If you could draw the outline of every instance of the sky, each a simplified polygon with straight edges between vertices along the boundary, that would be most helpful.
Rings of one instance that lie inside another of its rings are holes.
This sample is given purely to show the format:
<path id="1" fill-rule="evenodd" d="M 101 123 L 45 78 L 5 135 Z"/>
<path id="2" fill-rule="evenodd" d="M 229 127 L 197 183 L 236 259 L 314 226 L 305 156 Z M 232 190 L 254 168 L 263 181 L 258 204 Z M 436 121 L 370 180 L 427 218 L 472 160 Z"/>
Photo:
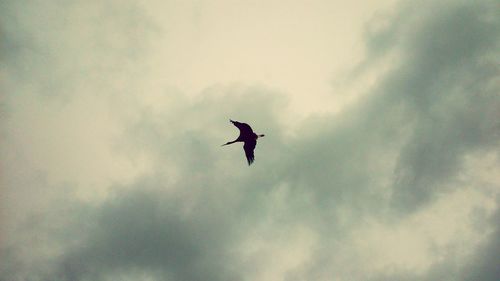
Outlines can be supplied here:
<path id="1" fill-rule="evenodd" d="M 492 281 L 500 277 L 500 28 L 499 3 L 494 0 L 399 1 L 395 0 L 266 1 L 196 0 L 25 1 L 3 0 L 0 9 L 0 280 L 69 281 L 103 280 L 190 281 L 206 280 L 361 281 L 403 280 Z M 258 141 L 254 163 L 248 167 L 241 144 L 219 147 L 237 137 L 239 131 L 229 123 L 229 118 L 250 124 L 256 133 L 267 135 Z"/>

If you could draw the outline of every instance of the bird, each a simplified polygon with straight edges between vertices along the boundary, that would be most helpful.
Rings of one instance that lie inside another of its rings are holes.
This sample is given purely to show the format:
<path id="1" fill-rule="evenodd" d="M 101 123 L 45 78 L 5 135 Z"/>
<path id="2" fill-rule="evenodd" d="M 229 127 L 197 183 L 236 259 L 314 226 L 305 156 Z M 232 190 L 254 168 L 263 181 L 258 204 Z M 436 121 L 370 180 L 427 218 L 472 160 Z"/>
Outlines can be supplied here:
<path id="1" fill-rule="evenodd" d="M 228 142 L 222 145 L 223 146 L 231 144 L 237 142 L 244 142 L 243 146 L 249 167 L 254 161 L 254 150 L 256 146 L 257 139 L 266 135 L 262 134 L 257 135 L 248 124 L 236 121 L 230 120 L 230 122 L 240 130 L 240 134 L 236 140 Z"/>

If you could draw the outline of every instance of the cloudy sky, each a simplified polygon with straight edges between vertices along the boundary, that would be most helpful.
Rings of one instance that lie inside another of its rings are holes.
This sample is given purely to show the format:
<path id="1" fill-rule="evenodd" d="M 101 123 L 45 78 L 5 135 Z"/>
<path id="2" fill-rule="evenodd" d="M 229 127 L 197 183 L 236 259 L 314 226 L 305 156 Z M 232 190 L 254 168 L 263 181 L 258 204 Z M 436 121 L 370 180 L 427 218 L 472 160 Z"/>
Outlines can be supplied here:
<path id="1" fill-rule="evenodd" d="M 492 281 L 500 277 L 500 53 L 500 6 L 497 0 L 404 1 L 388 0 L 271 1 L 83 0 L 73 1 L 5 0 L 0 3 L 0 280 L 68 281 L 107 280 L 188 281 L 217 280 L 302 281 L 308 280 L 369 281 L 397 280 Z M 248 167 L 240 143 L 221 149 L 220 145 L 235 138 L 239 131 L 228 122 L 229 118 L 250 123 L 257 133 L 267 134 L 257 145 L 255 163 Z"/>

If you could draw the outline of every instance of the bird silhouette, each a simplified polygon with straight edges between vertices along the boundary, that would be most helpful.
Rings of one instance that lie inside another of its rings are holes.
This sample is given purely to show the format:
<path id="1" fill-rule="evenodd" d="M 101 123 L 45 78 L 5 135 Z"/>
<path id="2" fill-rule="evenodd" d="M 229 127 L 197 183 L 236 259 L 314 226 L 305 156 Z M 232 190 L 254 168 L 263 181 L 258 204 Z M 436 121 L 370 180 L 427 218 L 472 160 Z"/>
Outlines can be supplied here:
<path id="1" fill-rule="evenodd" d="M 252 129 L 248 124 L 239 122 L 238 121 L 234 121 L 230 119 L 230 122 L 238 128 L 240 132 L 240 134 L 236 140 L 228 142 L 222 145 L 223 146 L 231 144 L 237 142 L 244 142 L 243 146 L 248 163 L 250 166 L 254 161 L 254 150 L 256 146 L 257 140 L 259 137 L 263 137 L 266 135 L 262 134 L 258 135 L 254 133 Z"/>

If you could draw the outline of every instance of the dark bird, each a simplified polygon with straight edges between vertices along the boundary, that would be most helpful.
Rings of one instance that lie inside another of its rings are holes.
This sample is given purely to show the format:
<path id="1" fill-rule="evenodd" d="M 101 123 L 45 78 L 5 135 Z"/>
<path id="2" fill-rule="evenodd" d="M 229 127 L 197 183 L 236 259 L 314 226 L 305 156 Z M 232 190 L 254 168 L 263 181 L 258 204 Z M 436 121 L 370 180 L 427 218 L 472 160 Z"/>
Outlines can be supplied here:
<path id="1" fill-rule="evenodd" d="M 237 142 L 244 142 L 243 146 L 248 163 L 248 166 L 252 164 L 254 160 L 254 150 L 256 146 L 257 140 L 259 137 L 263 137 L 266 135 L 262 134 L 258 135 L 254 133 L 252 129 L 248 124 L 239 122 L 238 121 L 234 121 L 230 119 L 230 122 L 234 125 L 240 130 L 240 134 L 236 140 L 228 142 L 222 146 L 228 145 Z"/>

